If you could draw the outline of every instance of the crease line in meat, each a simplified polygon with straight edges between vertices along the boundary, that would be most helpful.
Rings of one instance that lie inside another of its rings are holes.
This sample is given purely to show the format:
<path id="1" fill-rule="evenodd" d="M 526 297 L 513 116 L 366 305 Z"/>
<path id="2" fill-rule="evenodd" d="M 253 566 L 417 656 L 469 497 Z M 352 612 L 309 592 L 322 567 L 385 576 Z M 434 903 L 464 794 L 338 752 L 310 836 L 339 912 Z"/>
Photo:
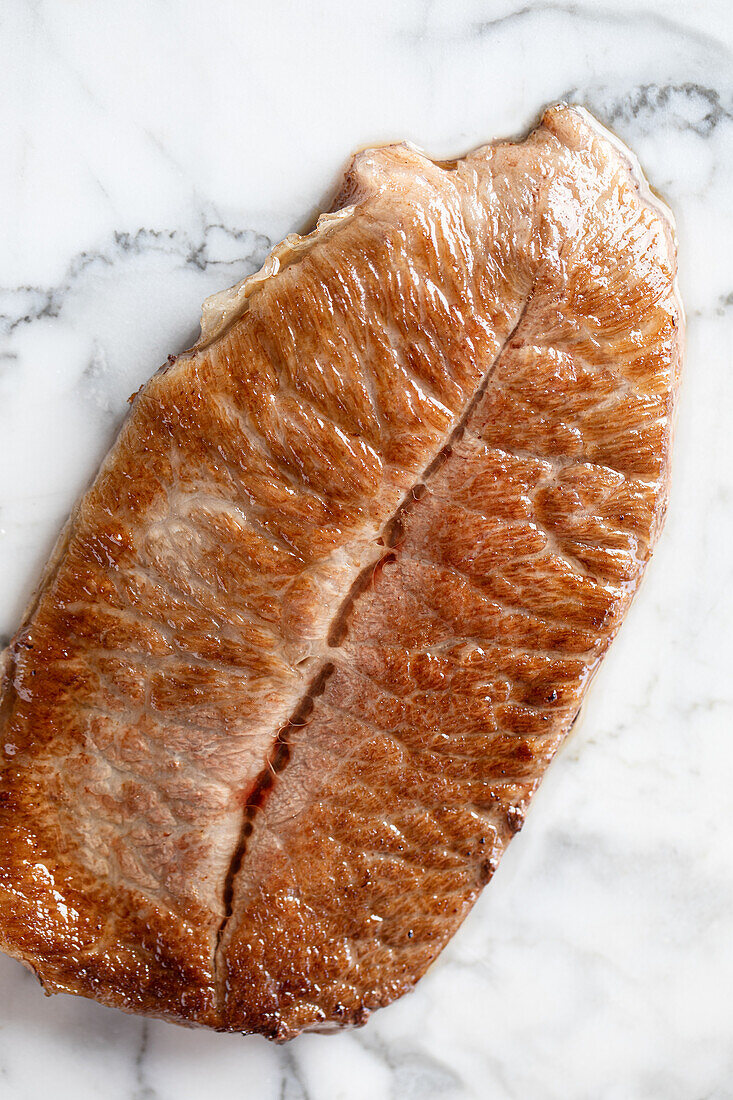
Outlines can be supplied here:
<path id="1" fill-rule="evenodd" d="M 392 516 L 388 519 L 376 541 L 389 550 L 361 571 L 334 616 L 327 638 L 328 649 L 340 648 L 348 631 L 348 619 L 355 602 L 384 564 L 395 556 L 391 550 L 399 544 L 401 519 L 415 504 L 427 487 L 426 483 L 439 468 L 465 433 L 468 422 L 486 391 L 492 375 L 504 352 L 515 338 L 524 320 L 534 292 L 534 284 L 520 309 L 516 320 L 470 398 L 447 440 L 425 468 L 417 481 L 407 492 Z M 288 721 L 278 732 L 274 746 L 262 770 L 255 780 L 244 810 L 239 840 L 226 873 L 223 894 L 224 914 L 217 933 L 214 957 L 214 967 L 218 1003 L 222 1001 L 224 994 L 220 969 L 221 942 L 232 915 L 235 881 L 246 855 L 247 841 L 252 831 L 254 817 L 263 805 L 279 774 L 286 768 L 289 758 L 289 736 L 292 730 L 305 725 L 316 698 L 322 693 L 336 666 L 327 659 L 318 670 Z"/>

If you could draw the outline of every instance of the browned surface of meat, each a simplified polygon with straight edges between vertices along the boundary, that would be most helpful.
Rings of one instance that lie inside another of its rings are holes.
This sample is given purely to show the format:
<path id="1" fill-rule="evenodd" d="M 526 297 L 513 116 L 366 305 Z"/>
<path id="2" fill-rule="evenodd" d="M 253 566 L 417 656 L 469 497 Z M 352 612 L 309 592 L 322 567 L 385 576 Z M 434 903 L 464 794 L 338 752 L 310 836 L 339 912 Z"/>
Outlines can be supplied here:
<path id="1" fill-rule="evenodd" d="M 629 604 L 663 520 L 682 333 L 671 228 L 618 149 L 581 112 L 553 108 L 524 143 L 490 145 L 447 167 L 404 145 L 366 151 L 354 159 L 334 214 L 307 239 L 286 241 L 260 276 L 208 306 L 202 342 L 158 373 L 137 395 L 121 435 L 68 525 L 24 624 L 4 656 L 0 799 L 0 943 L 32 967 L 48 990 L 76 992 L 127 1010 L 285 1039 L 303 1029 L 356 1022 L 410 988 L 449 939 L 495 869 Z"/>

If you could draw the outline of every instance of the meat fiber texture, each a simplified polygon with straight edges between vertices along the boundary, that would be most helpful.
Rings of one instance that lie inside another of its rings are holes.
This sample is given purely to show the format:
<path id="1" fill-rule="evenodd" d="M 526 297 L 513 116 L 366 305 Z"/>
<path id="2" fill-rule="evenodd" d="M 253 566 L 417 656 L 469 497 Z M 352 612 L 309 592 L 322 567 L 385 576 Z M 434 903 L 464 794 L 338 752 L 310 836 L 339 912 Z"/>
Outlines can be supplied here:
<path id="1" fill-rule="evenodd" d="M 621 623 L 660 529 L 666 505 L 672 420 L 681 356 L 682 311 L 675 287 L 675 245 L 667 212 L 650 194 L 631 155 L 583 112 L 563 105 L 548 110 L 525 142 L 490 144 L 455 162 L 435 163 L 409 144 L 367 150 L 354 157 L 335 206 L 311 235 L 280 244 L 259 274 L 205 304 L 200 343 L 162 368 L 136 396 L 122 432 L 62 534 L 26 618 L 3 657 L 0 811 L 0 944 L 36 972 L 46 990 L 78 993 L 131 1012 L 284 1040 L 302 1031 L 356 1023 L 411 988 L 456 931 L 523 821 L 527 804 L 574 720 L 589 680 Z"/>

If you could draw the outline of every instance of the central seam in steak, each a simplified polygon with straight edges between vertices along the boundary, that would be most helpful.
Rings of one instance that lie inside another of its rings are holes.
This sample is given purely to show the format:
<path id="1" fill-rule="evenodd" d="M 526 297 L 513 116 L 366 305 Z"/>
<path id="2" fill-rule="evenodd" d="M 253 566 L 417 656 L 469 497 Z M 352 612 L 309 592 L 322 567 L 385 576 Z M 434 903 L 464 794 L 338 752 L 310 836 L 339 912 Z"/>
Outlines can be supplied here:
<path id="1" fill-rule="evenodd" d="M 65 529 L 22 627 L 4 655 L 0 746 L 0 944 L 34 970 L 47 990 L 79 993 L 133 1012 L 284 1039 L 306 1029 L 357 1023 L 411 987 L 455 932 L 522 822 L 528 801 L 577 714 L 586 685 L 623 618 L 660 528 L 666 504 L 671 427 L 683 338 L 672 229 L 627 152 L 578 109 L 551 108 L 525 142 L 489 145 L 456 162 L 437 164 L 408 144 L 369 150 L 355 156 L 335 206 L 310 236 L 285 240 L 256 277 L 205 304 L 200 344 L 168 364 L 136 395 L 121 434 Z"/>

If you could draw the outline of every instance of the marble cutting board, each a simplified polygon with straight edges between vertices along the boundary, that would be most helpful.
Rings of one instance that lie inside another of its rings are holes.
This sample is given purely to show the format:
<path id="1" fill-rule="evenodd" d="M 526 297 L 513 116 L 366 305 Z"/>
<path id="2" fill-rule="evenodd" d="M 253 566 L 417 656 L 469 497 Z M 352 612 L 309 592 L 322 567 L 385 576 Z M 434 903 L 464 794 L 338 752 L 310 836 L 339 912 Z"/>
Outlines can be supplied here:
<path id="1" fill-rule="evenodd" d="M 242 1100 L 704 1100 L 733 1099 L 733 753 L 732 600 L 733 338 L 733 10 L 727 0 L 585 0 L 577 3 L 494 0 L 321 0 L 317 3 L 153 0 L 69 4 L 66 0 L 12 0 L 0 12 L 0 462 L 0 634 L 10 636 L 61 523 L 115 435 L 129 394 L 167 357 L 193 342 L 201 299 L 252 272 L 283 234 L 303 228 L 326 202 L 348 153 L 362 145 L 409 137 L 437 158 L 458 155 L 487 139 L 526 130 L 544 104 L 564 97 L 584 104 L 630 144 L 678 217 L 682 292 L 688 312 L 688 347 L 668 526 L 630 616 L 595 683 L 582 720 L 547 778 L 496 877 L 447 951 L 411 996 L 375 1015 L 364 1030 L 334 1037 L 305 1036 L 280 1049 L 256 1037 L 218 1036 L 136 1019 L 69 997 L 45 998 L 34 979 L 13 961 L 0 957 L 0 1097 L 4 1100 L 196 1100 L 218 1094 Z"/>

